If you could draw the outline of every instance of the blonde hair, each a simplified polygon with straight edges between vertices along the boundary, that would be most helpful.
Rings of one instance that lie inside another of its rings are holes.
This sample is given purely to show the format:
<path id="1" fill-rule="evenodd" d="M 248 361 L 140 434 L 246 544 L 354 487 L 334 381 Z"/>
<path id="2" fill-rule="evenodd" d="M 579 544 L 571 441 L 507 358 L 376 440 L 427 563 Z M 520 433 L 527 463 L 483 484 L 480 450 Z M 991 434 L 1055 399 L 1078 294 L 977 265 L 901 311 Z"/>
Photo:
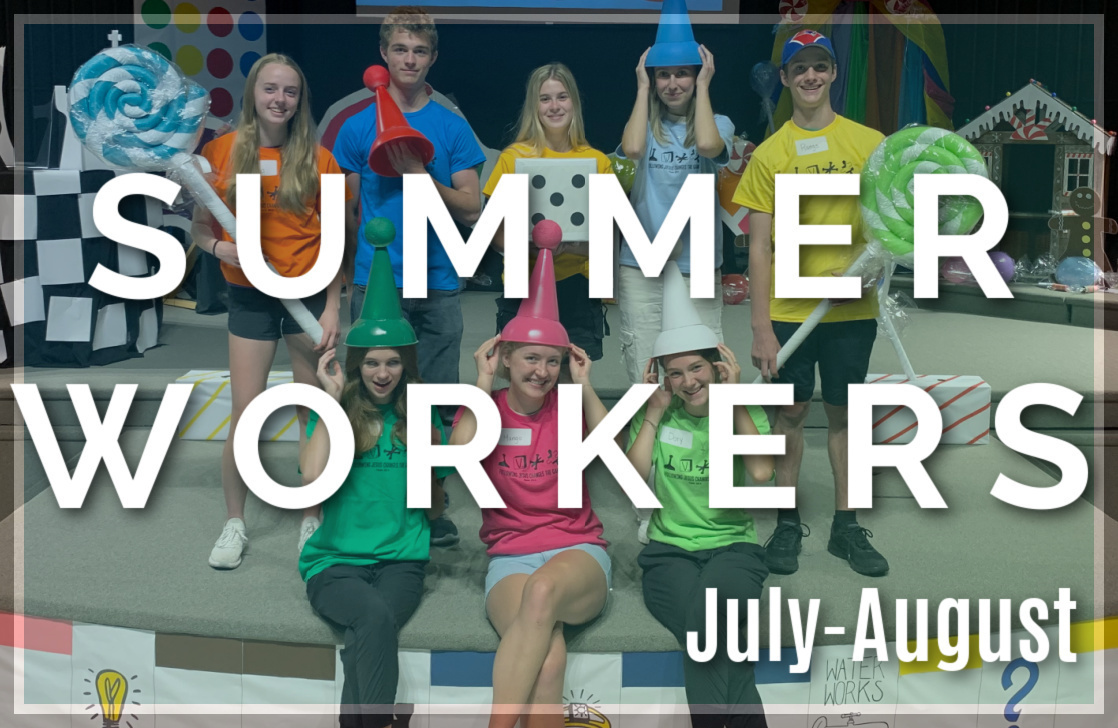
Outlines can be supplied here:
<path id="1" fill-rule="evenodd" d="M 379 36 L 380 48 L 386 51 L 396 30 L 402 30 L 416 36 L 425 38 L 430 45 L 432 54 L 438 53 L 438 34 L 434 20 L 423 8 L 416 6 L 399 6 L 391 11 L 385 18 L 380 27 Z"/>
<path id="2" fill-rule="evenodd" d="M 649 122 L 652 133 L 656 141 L 663 146 L 669 144 L 668 135 L 664 127 L 664 120 L 667 114 L 666 108 L 656 91 L 655 77 L 654 76 L 649 89 Z M 688 103 L 685 115 L 686 133 L 683 146 L 689 148 L 695 145 L 695 136 L 694 121 L 696 100 L 694 91 Z"/>
<path id="3" fill-rule="evenodd" d="M 519 121 L 519 129 L 513 145 L 522 145 L 531 150 L 534 156 L 542 156 L 547 146 L 546 133 L 539 119 L 539 98 L 542 86 L 546 81 L 554 79 L 562 84 L 570 97 L 572 104 L 572 117 L 567 134 L 573 152 L 590 147 L 585 134 L 580 95 L 573 75 L 567 66 L 561 63 L 554 62 L 535 69 L 531 74 L 526 85 L 526 94 Z"/>
<path id="4" fill-rule="evenodd" d="M 350 347 L 347 351 L 344 370 L 345 382 L 340 403 L 349 418 L 355 441 L 355 455 L 359 456 L 375 447 L 383 432 L 384 416 L 380 407 L 374 401 L 362 378 L 361 369 L 370 347 Z M 393 393 L 393 410 L 397 418 L 390 437 L 406 446 L 407 408 L 406 394 L 408 383 L 420 383 L 415 345 L 392 347 L 400 356 L 404 372 Z"/>
<path id="5" fill-rule="evenodd" d="M 305 212 L 308 205 L 319 193 L 318 157 L 319 153 L 316 130 L 311 112 L 309 91 L 304 74 L 297 64 L 286 55 L 271 53 L 257 59 L 246 78 L 244 97 L 231 157 L 230 178 L 225 197 L 228 204 L 236 210 L 236 174 L 258 174 L 260 170 L 259 148 L 260 136 L 255 103 L 255 89 L 258 77 L 264 67 L 273 63 L 285 65 L 293 69 L 299 77 L 300 85 L 299 101 L 292 119 L 287 122 L 287 136 L 280 150 L 281 164 L 277 203 L 278 208 L 297 213 Z"/>

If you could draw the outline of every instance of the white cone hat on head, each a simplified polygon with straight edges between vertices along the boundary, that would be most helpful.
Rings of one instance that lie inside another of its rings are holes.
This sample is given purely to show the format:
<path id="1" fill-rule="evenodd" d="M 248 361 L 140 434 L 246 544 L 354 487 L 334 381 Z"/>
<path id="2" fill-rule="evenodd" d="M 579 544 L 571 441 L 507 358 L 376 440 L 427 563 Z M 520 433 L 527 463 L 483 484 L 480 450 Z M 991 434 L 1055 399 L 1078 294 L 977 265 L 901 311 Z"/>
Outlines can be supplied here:
<path id="1" fill-rule="evenodd" d="M 690 297 L 689 288 L 674 260 L 669 260 L 665 266 L 662 278 L 663 283 L 662 316 L 661 332 L 656 339 L 652 352 L 652 358 L 692 351 L 699 351 L 716 348 L 720 342 L 716 334 L 703 323 Z"/>

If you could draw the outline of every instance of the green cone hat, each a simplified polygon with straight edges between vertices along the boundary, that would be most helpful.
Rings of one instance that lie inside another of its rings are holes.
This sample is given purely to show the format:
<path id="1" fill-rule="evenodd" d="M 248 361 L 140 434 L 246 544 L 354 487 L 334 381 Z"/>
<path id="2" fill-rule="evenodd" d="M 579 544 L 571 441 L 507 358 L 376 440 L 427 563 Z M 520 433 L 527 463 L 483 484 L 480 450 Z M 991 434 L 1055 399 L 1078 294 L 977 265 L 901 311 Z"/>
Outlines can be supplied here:
<path id="1" fill-rule="evenodd" d="M 394 224 L 386 218 L 373 218 L 365 226 L 363 230 L 366 239 L 374 248 L 367 287 L 360 318 L 354 322 L 345 339 L 345 345 L 349 347 L 392 348 L 417 344 L 417 339 L 413 328 L 403 316 L 387 247 L 396 236 Z"/>

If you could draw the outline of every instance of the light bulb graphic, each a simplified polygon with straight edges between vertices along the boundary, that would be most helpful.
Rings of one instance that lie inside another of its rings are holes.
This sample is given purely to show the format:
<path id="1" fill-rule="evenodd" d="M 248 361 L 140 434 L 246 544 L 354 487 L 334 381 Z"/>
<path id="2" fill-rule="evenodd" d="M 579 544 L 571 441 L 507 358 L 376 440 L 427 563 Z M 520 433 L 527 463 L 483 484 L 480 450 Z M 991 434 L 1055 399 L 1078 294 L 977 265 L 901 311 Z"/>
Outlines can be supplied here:
<path id="1" fill-rule="evenodd" d="M 121 717 L 122 710 L 127 693 L 128 684 L 124 675 L 117 671 L 105 669 L 97 673 L 95 680 L 96 691 L 101 705 L 103 721 L 103 728 L 117 728 Z"/>

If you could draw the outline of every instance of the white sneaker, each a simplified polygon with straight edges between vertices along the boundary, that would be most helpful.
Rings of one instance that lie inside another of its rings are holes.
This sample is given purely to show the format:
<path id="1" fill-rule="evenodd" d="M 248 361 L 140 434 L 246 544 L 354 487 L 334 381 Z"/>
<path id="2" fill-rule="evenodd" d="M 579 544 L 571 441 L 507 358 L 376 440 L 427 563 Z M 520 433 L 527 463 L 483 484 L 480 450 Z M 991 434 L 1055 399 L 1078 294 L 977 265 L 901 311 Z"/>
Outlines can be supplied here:
<path id="1" fill-rule="evenodd" d="M 209 558 L 209 565 L 216 569 L 235 569 L 241 564 L 243 553 L 247 550 L 248 544 L 245 524 L 241 518 L 231 518 L 226 523 L 221 534 L 214 547 Z"/>
<path id="2" fill-rule="evenodd" d="M 300 529 L 297 550 L 298 555 L 301 555 L 306 542 L 316 531 L 321 526 L 321 522 L 318 518 L 312 517 L 307 517 L 303 519 Z"/>
<path id="3" fill-rule="evenodd" d="M 649 544 L 650 540 L 647 533 L 651 519 L 644 518 L 646 519 L 639 519 L 637 535 L 637 538 L 640 543 L 645 545 Z"/>
<path id="4" fill-rule="evenodd" d="M 638 523 L 637 538 L 640 543 L 647 545 L 650 540 L 647 534 L 651 518 L 653 513 L 653 509 L 638 508 L 634 506 L 633 509 Z M 650 473 L 649 482 L 654 478 L 653 473 Z"/>

